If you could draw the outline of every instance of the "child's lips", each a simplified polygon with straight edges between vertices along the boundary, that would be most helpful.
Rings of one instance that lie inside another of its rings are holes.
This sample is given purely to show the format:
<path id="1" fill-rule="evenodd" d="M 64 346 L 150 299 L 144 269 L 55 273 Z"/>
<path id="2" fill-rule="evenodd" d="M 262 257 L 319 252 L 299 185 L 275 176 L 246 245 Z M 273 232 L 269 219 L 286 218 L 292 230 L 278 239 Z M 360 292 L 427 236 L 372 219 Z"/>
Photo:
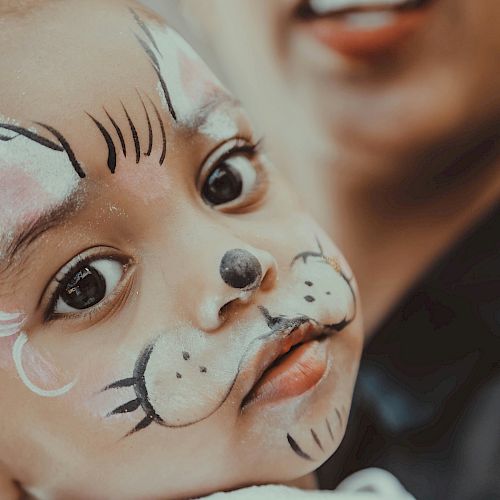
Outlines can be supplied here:
<path id="1" fill-rule="evenodd" d="M 243 400 L 241 407 L 244 409 L 257 402 L 275 402 L 301 395 L 316 385 L 322 378 L 327 368 L 328 348 L 330 342 L 319 326 L 312 323 L 306 323 L 295 330 L 265 344 L 264 349 L 256 357 L 256 365 L 253 370 L 252 385 Z"/>
<path id="2" fill-rule="evenodd" d="M 327 366 L 327 359 L 326 338 L 321 341 L 313 340 L 301 344 L 280 358 L 267 369 L 245 399 L 244 408 L 253 403 L 259 401 L 273 402 L 301 395 L 316 385 L 323 376 Z"/>

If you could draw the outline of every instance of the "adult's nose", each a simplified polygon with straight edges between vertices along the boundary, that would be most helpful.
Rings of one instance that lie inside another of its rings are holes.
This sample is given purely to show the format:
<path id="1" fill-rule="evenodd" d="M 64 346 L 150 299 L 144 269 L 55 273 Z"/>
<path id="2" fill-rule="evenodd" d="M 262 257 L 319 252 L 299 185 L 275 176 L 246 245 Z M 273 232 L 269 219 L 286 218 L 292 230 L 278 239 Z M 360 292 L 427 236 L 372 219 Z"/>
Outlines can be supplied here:
<path id="1" fill-rule="evenodd" d="M 256 249 L 234 248 L 224 252 L 220 260 L 218 283 L 203 300 L 198 312 L 198 324 L 205 331 L 212 331 L 220 327 L 228 318 L 226 313 L 230 304 L 242 303 L 250 303 L 255 294 L 261 291 L 268 291 L 273 288 L 277 279 L 277 265 L 275 259 L 266 251 Z"/>

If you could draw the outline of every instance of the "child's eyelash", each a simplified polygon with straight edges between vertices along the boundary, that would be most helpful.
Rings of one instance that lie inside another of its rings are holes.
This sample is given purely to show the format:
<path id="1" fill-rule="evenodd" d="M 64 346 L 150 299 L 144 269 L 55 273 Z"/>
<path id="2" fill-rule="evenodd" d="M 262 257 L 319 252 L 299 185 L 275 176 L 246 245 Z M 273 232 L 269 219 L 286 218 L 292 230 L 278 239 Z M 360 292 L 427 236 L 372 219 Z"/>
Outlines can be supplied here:
<path id="1" fill-rule="evenodd" d="M 44 321 L 48 322 L 56 319 L 55 309 L 58 301 L 61 296 L 64 289 L 77 272 L 83 267 L 91 264 L 96 261 L 104 259 L 115 260 L 121 263 L 124 268 L 131 262 L 122 256 L 115 254 L 111 254 L 109 251 L 105 253 L 94 253 L 85 255 L 85 251 L 74 258 L 59 271 L 53 279 L 51 283 L 57 283 L 56 287 L 50 294 L 49 300 L 44 312 Z M 79 312 L 78 315 L 83 318 L 87 318 L 98 312 L 99 308 L 109 301 L 115 293 L 115 289 L 107 298 L 95 305 Z"/>

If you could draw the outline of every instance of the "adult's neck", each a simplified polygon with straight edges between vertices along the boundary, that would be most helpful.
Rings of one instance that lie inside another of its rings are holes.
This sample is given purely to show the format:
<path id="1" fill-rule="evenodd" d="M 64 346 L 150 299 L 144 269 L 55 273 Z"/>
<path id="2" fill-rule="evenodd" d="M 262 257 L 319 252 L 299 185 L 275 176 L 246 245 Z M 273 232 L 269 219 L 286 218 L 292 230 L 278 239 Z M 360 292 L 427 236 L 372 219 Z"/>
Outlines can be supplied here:
<path id="1" fill-rule="evenodd" d="M 405 157 L 395 158 L 383 165 L 351 166 L 341 158 L 323 164 L 305 180 L 303 167 L 289 170 L 292 180 L 306 192 L 320 193 L 317 197 L 311 197 L 310 207 L 344 253 L 352 266 L 358 281 L 364 314 L 366 333 L 370 335 L 405 293 L 436 259 L 452 246 L 500 200 L 500 135 L 496 130 L 473 139 L 469 137 L 458 138 L 425 150 L 413 151 Z"/>

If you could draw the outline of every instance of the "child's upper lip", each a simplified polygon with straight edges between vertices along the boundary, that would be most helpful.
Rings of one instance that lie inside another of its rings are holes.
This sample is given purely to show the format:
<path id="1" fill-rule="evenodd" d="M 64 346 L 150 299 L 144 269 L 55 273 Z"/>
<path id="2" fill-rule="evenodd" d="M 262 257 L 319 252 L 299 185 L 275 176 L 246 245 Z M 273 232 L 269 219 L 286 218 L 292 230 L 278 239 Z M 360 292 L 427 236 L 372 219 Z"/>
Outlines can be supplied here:
<path id="1" fill-rule="evenodd" d="M 247 397 L 269 367 L 281 357 L 288 353 L 294 346 L 316 339 L 333 334 L 334 330 L 329 330 L 313 319 L 309 319 L 297 326 L 272 332 L 262 340 L 261 344 L 256 353 L 246 362 L 244 362 L 240 375 L 243 380 L 243 385 L 242 392 L 243 396 L 241 406 L 244 407 Z"/>

